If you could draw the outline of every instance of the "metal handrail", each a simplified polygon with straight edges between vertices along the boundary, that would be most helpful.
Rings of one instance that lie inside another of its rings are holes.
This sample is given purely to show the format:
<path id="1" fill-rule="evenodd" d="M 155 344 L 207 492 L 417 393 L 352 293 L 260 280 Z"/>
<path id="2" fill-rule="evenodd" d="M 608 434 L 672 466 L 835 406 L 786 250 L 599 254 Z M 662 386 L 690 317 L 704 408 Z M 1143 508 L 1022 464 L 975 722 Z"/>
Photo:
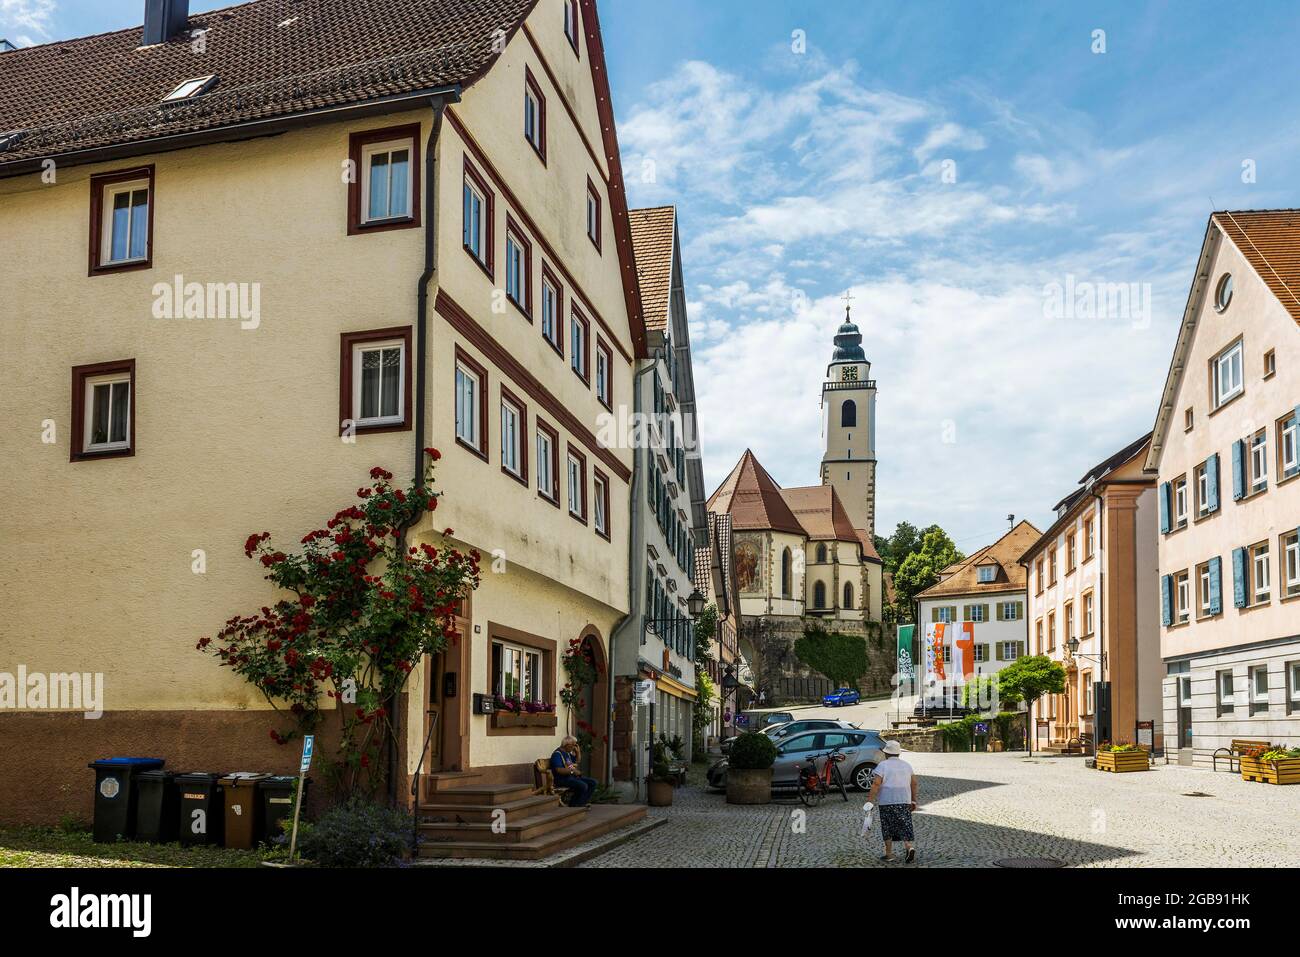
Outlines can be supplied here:
<path id="1" fill-rule="evenodd" d="M 426 713 L 432 717 L 430 724 L 413 777 L 412 786 L 413 808 L 413 834 L 412 849 L 413 853 L 418 853 L 419 833 L 419 807 L 420 801 L 419 794 L 420 776 L 424 760 L 429 748 L 429 743 L 437 723 L 439 712 L 431 710 Z"/>

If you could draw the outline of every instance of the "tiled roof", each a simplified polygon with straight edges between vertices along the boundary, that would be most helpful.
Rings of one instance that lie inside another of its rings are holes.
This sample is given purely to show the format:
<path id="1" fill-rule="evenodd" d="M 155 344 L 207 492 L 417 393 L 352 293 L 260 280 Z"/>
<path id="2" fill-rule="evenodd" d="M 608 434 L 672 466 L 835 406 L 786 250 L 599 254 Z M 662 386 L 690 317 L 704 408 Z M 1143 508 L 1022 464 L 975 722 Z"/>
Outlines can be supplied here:
<path id="1" fill-rule="evenodd" d="M 538 0 L 256 0 L 250 3 L 190 16 L 187 31 L 165 43 L 142 48 L 139 27 L 0 53 L 0 164 L 226 126 L 474 82 L 495 60 L 494 37 L 512 35 Z M 213 74 L 220 78 L 211 92 L 163 107 L 160 100 L 183 80 Z M 204 53 L 192 51 L 190 32 L 203 29 Z M 21 135 L 5 147 L 4 135 L 16 131 Z"/>
<path id="2" fill-rule="evenodd" d="M 809 538 L 815 540 L 859 541 L 858 536 L 832 485 L 815 486 L 785 489 L 780 493 Z"/>
<path id="3" fill-rule="evenodd" d="M 1280 209 L 1276 210 L 1223 211 L 1213 213 L 1213 220 L 1236 246 L 1293 318 L 1300 323 L 1300 209 Z"/>
<path id="4" fill-rule="evenodd" d="M 759 463 L 751 451 L 747 449 L 733 470 L 709 499 L 707 504 L 708 510 L 731 514 L 733 529 L 782 531 L 803 535 L 805 531 L 784 500 L 779 486 Z"/>
<path id="5" fill-rule="evenodd" d="M 882 564 L 884 564 L 877 551 L 871 534 L 865 529 L 858 528 L 854 530 L 863 550 L 864 559 L 871 561 Z"/>
<path id="6" fill-rule="evenodd" d="M 1018 560 L 1030 545 L 1040 537 L 1040 531 L 1028 521 L 1022 521 L 999 540 L 975 553 L 947 578 L 917 594 L 918 599 L 997 593 L 1027 588 L 1027 570 L 1018 564 Z M 981 583 L 977 580 L 977 567 L 995 562 L 1000 569 L 993 582 Z"/>
<path id="7" fill-rule="evenodd" d="M 662 329 L 667 326 L 670 301 L 676 212 L 673 206 L 629 210 L 629 217 L 646 329 Z"/>

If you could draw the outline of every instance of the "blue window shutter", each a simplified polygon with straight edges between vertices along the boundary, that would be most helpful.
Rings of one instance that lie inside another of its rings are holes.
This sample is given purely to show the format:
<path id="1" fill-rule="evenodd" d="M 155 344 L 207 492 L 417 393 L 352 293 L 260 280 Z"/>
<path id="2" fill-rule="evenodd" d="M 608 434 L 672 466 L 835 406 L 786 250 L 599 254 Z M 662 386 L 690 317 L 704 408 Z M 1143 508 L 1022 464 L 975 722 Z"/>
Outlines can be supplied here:
<path id="1" fill-rule="evenodd" d="M 1235 548 L 1232 553 L 1234 584 L 1234 606 L 1238 608 L 1246 608 L 1246 583 L 1245 579 L 1246 567 L 1246 554 L 1244 548 Z"/>
<path id="2" fill-rule="evenodd" d="M 1219 507 L 1219 455 L 1216 453 L 1206 460 L 1205 466 L 1207 482 L 1207 509 L 1211 512 L 1217 511 Z"/>
<path id="3" fill-rule="evenodd" d="M 1161 579 L 1162 603 L 1162 625 L 1169 626 L 1172 622 L 1172 575 L 1164 575 Z"/>
<path id="4" fill-rule="evenodd" d="M 1208 564 L 1210 592 L 1209 614 L 1219 614 L 1222 610 L 1221 558 L 1216 556 L 1211 558 Z"/>
<path id="5" fill-rule="evenodd" d="M 1159 493 L 1160 521 L 1160 533 L 1167 534 L 1170 530 L 1170 484 L 1167 482 L 1160 484 Z"/>
<path id="6" fill-rule="evenodd" d="M 1245 486 L 1245 441 L 1239 439 L 1234 442 L 1232 448 L 1233 494 L 1234 502 L 1244 498 Z"/>

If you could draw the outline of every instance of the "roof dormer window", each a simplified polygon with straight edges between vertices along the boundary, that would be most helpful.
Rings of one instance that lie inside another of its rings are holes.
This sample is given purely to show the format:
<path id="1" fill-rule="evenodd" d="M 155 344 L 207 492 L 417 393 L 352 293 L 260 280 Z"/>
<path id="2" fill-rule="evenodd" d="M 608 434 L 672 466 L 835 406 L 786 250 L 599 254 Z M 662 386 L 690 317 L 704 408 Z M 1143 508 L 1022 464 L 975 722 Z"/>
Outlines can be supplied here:
<path id="1" fill-rule="evenodd" d="M 992 564 L 979 566 L 977 569 L 977 579 L 979 583 L 991 583 L 995 581 L 996 576 L 997 566 Z"/>
<path id="2" fill-rule="evenodd" d="M 215 74 L 189 79 L 182 82 L 163 98 L 163 102 L 174 102 L 193 98 L 210 90 L 218 82 L 218 78 Z"/>

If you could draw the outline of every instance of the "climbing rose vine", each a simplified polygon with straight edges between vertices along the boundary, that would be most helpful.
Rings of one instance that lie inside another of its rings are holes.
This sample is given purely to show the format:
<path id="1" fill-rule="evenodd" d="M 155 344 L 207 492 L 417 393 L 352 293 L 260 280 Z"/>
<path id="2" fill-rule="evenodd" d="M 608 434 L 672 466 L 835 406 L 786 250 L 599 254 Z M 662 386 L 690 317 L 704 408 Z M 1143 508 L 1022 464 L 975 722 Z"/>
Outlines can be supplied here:
<path id="1" fill-rule="evenodd" d="M 371 483 L 357 490 L 357 502 L 338 511 L 326 524 L 302 537 L 300 550 L 290 554 L 272 547 L 268 531 L 248 536 L 243 551 L 267 570 L 266 578 L 289 595 L 251 615 L 231 617 L 214 637 L 202 637 L 197 645 L 257 688 L 276 709 L 289 712 L 297 721 L 291 730 L 272 728 L 270 734 L 279 744 L 319 726 L 323 699 L 357 707 L 344 719 L 340 758 L 350 789 L 363 771 L 374 771 L 393 728 L 389 709 L 423 655 L 436 653 L 458 638 L 453 623 L 460 599 L 479 585 L 479 553 L 426 543 L 402 549 L 402 532 L 436 509 L 440 493 L 432 491 L 434 464 L 441 454 L 430 447 L 426 452 L 425 482 L 403 489 L 391 485 L 392 474 L 379 466 L 370 471 Z"/>

